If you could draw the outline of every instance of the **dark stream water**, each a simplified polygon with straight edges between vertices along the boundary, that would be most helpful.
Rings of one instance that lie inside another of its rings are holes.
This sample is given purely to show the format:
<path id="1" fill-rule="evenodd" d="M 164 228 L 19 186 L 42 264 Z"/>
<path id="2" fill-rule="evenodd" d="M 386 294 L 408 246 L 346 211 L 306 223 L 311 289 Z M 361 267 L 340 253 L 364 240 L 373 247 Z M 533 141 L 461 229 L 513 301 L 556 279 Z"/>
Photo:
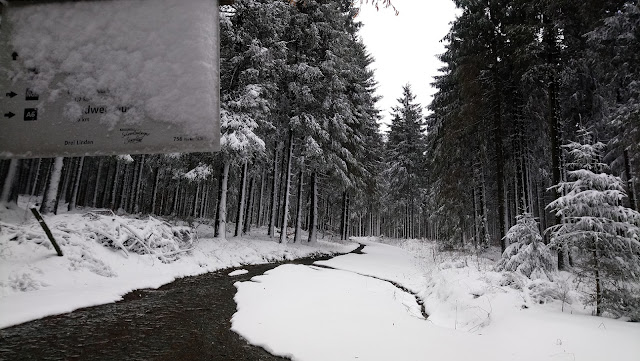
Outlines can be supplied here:
<path id="1" fill-rule="evenodd" d="M 259 347 L 251 346 L 237 334 L 231 331 L 231 317 L 237 311 L 233 298 L 236 292 L 234 282 L 247 280 L 285 263 L 305 264 L 309 265 L 318 260 L 332 257 L 315 257 L 286 262 L 241 267 L 248 270 L 248 274 L 232 277 L 228 276 L 229 269 L 203 275 L 183 278 L 154 290 L 150 289 L 137 290 L 126 295 L 123 301 L 78 310 L 70 313 L 49 317 L 0 330 L 0 360 L 230 360 L 285 360 L 268 353 Z"/>

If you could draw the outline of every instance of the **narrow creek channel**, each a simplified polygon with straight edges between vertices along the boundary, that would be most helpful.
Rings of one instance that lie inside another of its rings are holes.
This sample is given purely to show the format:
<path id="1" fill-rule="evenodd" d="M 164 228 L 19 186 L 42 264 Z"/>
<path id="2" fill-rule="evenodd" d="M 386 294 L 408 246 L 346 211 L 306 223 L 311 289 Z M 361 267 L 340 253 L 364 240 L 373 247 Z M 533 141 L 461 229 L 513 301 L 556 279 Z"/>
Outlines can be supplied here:
<path id="1" fill-rule="evenodd" d="M 249 273 L 233 277 L 227 275 L 234 269 L 227 269 L 198 276 L 182 278 L 156 289 L 136 290 L 124 296 L 122 301 L 78 310 L 70 313 L 52 316 L 0 330 L 0 360 L 225 360 L 287 360 L 267 353 L 264 349 L 250 345 L 240 336 L 230 330 L 230 319 L 236 311 L 234 297 L 236 290 L 234 282 L 249 280 L 283 264 L 296 264 L 311 265 L 316 261 L 329 259 L 333 256 L 307 258 L 277 263 L 243 266 Z M 363 245 L 350 253 L 362 253 Z"/>

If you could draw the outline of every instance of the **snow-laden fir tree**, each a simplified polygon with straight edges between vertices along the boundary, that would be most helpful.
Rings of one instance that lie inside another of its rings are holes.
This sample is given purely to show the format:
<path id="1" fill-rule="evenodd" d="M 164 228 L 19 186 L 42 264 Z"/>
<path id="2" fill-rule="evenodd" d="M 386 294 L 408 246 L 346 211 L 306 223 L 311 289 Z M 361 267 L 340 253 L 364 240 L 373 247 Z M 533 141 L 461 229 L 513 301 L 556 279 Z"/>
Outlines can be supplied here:
<path id="1" fill-rule="evenodd" d="M 529 212 L 518 216 L 516 224 L 509 229 L 505 237 L 508 245 L 496 267 L 496 271 L 505 271 L 518 272 L 531 279 L 553 280 L 553 274 L 556 269 L 556 259 L 544 243 L 538 228 L 538 224 L 534 218 Z"/>
<path id="2" fill-rule="evenodd" d="M 556 246 L 565 245 L 574 252 L 576 270 L 580 276 L 590 281 L 593 287 L 590 295 L 596 306 L 596 315 L 600 316 L 604 310 L 613 315 L 640 315 L 638 285 L 640 279 L 640 231 L 638 227 L 640 223 L 640 213 L 623 206 L 621 201 L 626 197 L 622 179 L 604 172 L 609 168 L 598 159 L 605 146 L 602 142 L 592 142 L 590 132 L 580 130 L 581 143 L 572 142 L 565 146 L 574 162 L 568 164 L 568 181 L 555 185 L 562 196 L 548 205 L 563 220 L 560 224 L 550 227 L 547 231 L 551 232 L 552 245 Z"/>
<path id="3" fill-rule="evenodd" d="M 413 237 L 413 230 L 414 214 L 419 203 L 420 188 L 425 172 L 425 164 L 426 140 L 424 132 L 425 122 L 422 112 L 422 106 L 415 102 L 416 97 L 413 93 L 409 84 L 403 86 L 403 96 L 397 99 L 399 104 L 392 108 L 392 119 L 386 147 L 386 157 L 387 169 L 382 173 L 388 178 L 389 186 L 389 195 L 396 208 L 393 217 L 402 225 L 401 236 L 409 238 Z M 404 219 L 397 219 L 399 215 L 404 215 Z"/>

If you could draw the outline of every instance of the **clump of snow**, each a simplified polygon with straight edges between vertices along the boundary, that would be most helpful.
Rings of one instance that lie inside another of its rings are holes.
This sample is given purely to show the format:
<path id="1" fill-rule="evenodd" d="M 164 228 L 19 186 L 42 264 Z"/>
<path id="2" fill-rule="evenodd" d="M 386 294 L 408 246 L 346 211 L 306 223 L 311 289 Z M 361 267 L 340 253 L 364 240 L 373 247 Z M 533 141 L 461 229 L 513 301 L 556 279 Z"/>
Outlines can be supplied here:
<path id="1" fill-rule="evenodd" d="M 190 181 L 198 181 L 205 180 L 212 174 L 212 170 L 210 166 L 202 164 L 201 164 L 184 174 L 184 178 Z"/>
<path id="2" fill-rule="evenodd" d="M 240 275 L 247 274 L 249 271 L 242 269 L 238 270 L 236 270 L 229 273 L 228 276 L 232 276 L 231 277 Z"/>
<path id="3" fill-rule="evenodd" d="M 101 1 L 52 3 L 8 8 L 7 19 L 12 25 L 11 44 L 19 55 L 22 65 L 13 69 L 12 79 L 28 79 L 36 92 L 52 94 L 49 101 L 54 101 L 59 93 L 70 92 L 73 98 L 88 97 L 94 104 L 128 107 L 128 111 L 107 112 L 102 120 L 113 125 L 117 122 L 135 124 L 144 116 L 159 121 L 183 126 L 186 132 L 194 134 L 213 130 L 211 116 L 218 112 L 217 99 L 213 86 L 218 81 L 217 38 L 218 28 L 216 2 L 205 0 L 138 0 L 134 1 Z M 65 106 L 67 115 L 76 117 L 82 114 L 82 107 L 73 100 Z"/>
<path id="4" fill-rule="evenodd" d="M 24 292 L 37 290 L 46 285 L 45 283 L 33 278 L 31 274 L 32 273 L 24 272 L 22 273 L 14 273 L 9 276 L 8 281 L 8 286 L 15 291 Z"/>
<path id="5" fill-rule="evenodd" d="M 132 156 L 128 154 L 125 154 L 121 155 L 117 155 L 116 157 L 118 161 L 120 161 L 130 164 L 134 162 L 134 160 Z"/>

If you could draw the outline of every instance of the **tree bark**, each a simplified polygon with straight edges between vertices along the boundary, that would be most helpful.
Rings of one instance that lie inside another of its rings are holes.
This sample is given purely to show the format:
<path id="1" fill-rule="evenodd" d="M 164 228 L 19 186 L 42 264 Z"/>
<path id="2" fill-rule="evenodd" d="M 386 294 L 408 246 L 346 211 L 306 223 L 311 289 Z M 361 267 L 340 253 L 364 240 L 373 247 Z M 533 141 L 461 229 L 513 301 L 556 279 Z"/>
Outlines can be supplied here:
<path id="1" fill-rule="evenodd" d="M 317 173 L 313 171 L 311 178 L 311 190 L 312 192 L 310 210 L 310 216 L 309 235 L 308 242 L 317 242 L 318 212 L 318 198 L 317 177 Z"/>
<path id="2" fill-rule="evenodd" d="M 342 206 L 341 213 L 340 234 L 340 239 L 343 240 L 345 239 L 346 219 L 347 198 L 347 194 L 346 189 L 343 193 Z"/>
<path id="3" fill-rule="evenodd" d="M 118 174 L 120 171 L 121 167 L 121 163 L 119 159 L 116 159 L 116 167 L 114 172 L 113 179 L 111 191 L 111 197 L 109 207 L 110 209 L 115 210 L 116 204 L 116 200 L 118 185 L 118 181 L 119 177 Z"/>
<path id="4" fill-rule="evenodd" d="M 215 237 L 218 237 L 224 239 L 226 238 L 226 213 L 227 209 L 226 205 L 227 199 L 227 189 L 229 169 L 229 162 L 224 162 L 221 171 L 220 180 L 220 187 L 218 203 L 218 209 L 216 219 L 217 217 L 215 232 Z"/>
<path id="5" fill-rule="evenodd" d="M 549 136 L 551 143 L 552 169 L 552 181 L 553 185 L 558 185 L 561 181 L 561 151 L 560 126 L 557 114 L 557 81 L 553 70 L 552 70 L 547 89 L 548 95 L 548 118 Z M 548 15 L 544 17 L 545 29 L 544 38 L 546 45 L 547 64 L 553 68 L 555 60 L 556 38 L 555 31 Z M 566 265 L 564 245 L 559 244 L 557 253 L 559 270 L 566 270 Z M 557 199 L 560 195 L 556 190 L 552 190 L 553 194 L 552 200 Z M 560 216 L 555 216 L 555 225 L 559 225 L 561 222 Z"/>
<path id="6" fill-rule="evenodd" d="M 636 207 L 635 195 L 634 192 L 633 179 L 631 171 L 629 156 L 628 150 L 626 148 L 623 153 L 625 166 L 625 170 L 627 182 L 627 192 L 629 200 L 630 208 L 637 211 Z"/>
<path id="7" fill-rule="evenodd" d="M 303 204 L 302 199 L 302 192 L 303 188 L 304 172 L 301 170 L 299 173 L 299 179 L 297 193 L 297 204 L 296 219 L 295 228 L 294 243 L 300 243 L 301 239 L 302 225 L 302 208 Z"/>
<path id="8" fill-rule="evenodd" d="M 7 173 L 5 177 L 4 184 L 2 189 L 2 193 L 0 195 L 0 204 L 4 204 L 8 203 L 12 189 L 15 185 L 15 178 L 20 160 L 16 159 L 11 159 L 9 164 L 9 168 Z"/>
<path id="9" fill-rule="evenodd" d="M 245 213 L 244 221 L 243 234 L 247 234 L 250 232 L 253 219 L 254 201 L 254 195 L 255 177 L 252 177 L 249 182 L 248 192 L 248 196 L 247 205 Z"/>
<path id="10" fill-rule="evenodd" d="M 159 182 L 161 171 L 160 169 L 156 169 L 156 171 L 154 177 L 154 182 L 152 192 L 152 200 L 151 205 L 150 214 L 156 214 L 157 196 Z"/>
<path id="11" fill-rule="evenodd" d="M 236 213 L 236 220 L 234 236 L 236 237 L 241 236 L 242 228 L 243 224 L 246 201 L 246 189 L 248 164 L 247 160 L 244 160 L 243 163 L 240 186 L 238 196 L 238 205 Z"/>
<path id="12" fill-rule="evenodd" d="M 102 175 L 104 158 L 100 157 L 97 167 L 97 173 L 95 181 L 93 193 L 91 203 L 91 207 L 94 207 L 93 208 L 97 207 L 97 197 L 98 199 L 100 180 Z"/>
<path id="13" fill-rule="evenodd" d="M 84 163 L 85 157 L 80 157 L 77 167 L 76 174 L 74 178 L 73 187 L 71 198 L 68 205 L 68 211 L 75 211 L 76 205 L 81 178 L 83 170 Z"/>
<path id="14" fill-rule="evenodd" d="M 56 157 L 54 161 L 50 171 L 48 183 L 45 190 L 45 194 L 40 209 L 40 213 L 44 215 L 50 214 L 55 211 L 55 205 L 61 178 L 64 159 L 63 157 Z"/>
<path id="15" fill-rule="evenodd" d="M 270 214 L 268 229 L 268 235 L 275 238 L 275 231 L 277 212 L 277 193 L 279 188 L 277 183 L 278 175 L 278 147 L 276 144 L 274 151 L 274 163 L 272 185 Z"/>
<path id="16" fill-rule="evenodd" d="M 281 232 L 280 236 L 279 243 L 285 243 L 287 239 L 287 226 L 289 215 L 289 208 L 291 168 L 293 148 L 293 132 L 291 129 L 289 132 L 289 137 L 288 150 L 285 181 L 284 202 L 282 216 Z"/>
<path id="17" fill-rule="evenodd" d="M 263 225 L 264 217 L 263 213 L 264 211 L 264 195 L 266 179 L 266 169 L 263 169 L 262 174 L 260 180 L 260 189 L 258 199 L 257 217 L 257 221 L 256 223 L 259 228 Z"/>
<path id="18" fill-rule="evenodd" d="M 136 188 L 134 198 L 134 203 L 133 212 L 137 214 L 140 212 L 141 201 L 142 191 L 141 192 L 142 186 L 142 179 L 144 168 L 145 159 L 145 155 L 143 154 L 140 159 L 139 163 L 138 172 Z"/>

